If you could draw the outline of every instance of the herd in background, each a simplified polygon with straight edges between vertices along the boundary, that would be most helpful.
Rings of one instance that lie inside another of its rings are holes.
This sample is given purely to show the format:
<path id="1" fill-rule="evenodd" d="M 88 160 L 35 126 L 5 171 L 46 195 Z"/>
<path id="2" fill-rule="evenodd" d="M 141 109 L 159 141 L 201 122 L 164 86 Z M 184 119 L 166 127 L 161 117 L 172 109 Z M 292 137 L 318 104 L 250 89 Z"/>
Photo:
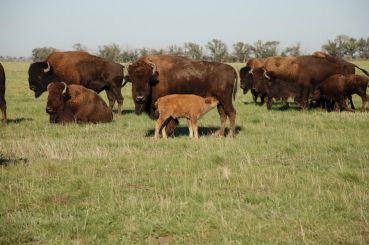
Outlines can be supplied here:
<path id="1" fill-rule="evenodd" d="M 152 55 L 141 57 L 127 67 L 128 72 L 125 76 L 123 65 L 80 51 L 71 51 L 67 52 L 55 52 L 49 55 L 46 61 L 31 63 L 28 72 L 29 87 L 38 98 L 43 92 L 48 91 L 46 111 L 49 115 L 51 123 L 83 122 L 111 122 L 113 118 L 112 110 L 116 101 L 118 105 L 118 113 L 122 113 L 123 101 L 121 89 L 128 81 L 132 83 L 132 97 L 134 101 L 136 114 L 146 113 L 153 119 L 157 119 L 155 130 L 155 138 L 159 138 L 160 130 L 164 138 L 172 134 L 181 117 L 187 118 L 190 137 L 198 137 L 197 120 L 213 107 L 217 107 L 220 118 L 220 128 L 215 134 L 224 136 L 227 117 L 230 122 L 229 136 L 234 136 L 236 111 L 233 105 L 237 88 L 238 75 L 232 66 L 218 62 L 194 61 L 186 57 L 167 55 Z M 299 107 L 306 109 L 315 104 L 330 110 L 344 110 L 353 111 L 355 107 L 352 101 L 352 94 L 358 94 L 362 100 L 361 110 L 365 111 L 369 102 L 367 90 L 369 73 L 356 65 L 322 52 L 316 52 L 311 55 L 283 57 L 272 57 L 264 59 L 250 59 L 239 72 L 240 84 L 244 94 L 251 90 L 254 102 L 260 97 L 261 105 L 267 99 L 267 109 L 271 108 L 274 99 L 282 99 L 284 107 L 288 107 L 288 99 L 292 98 Z M 4 121 L 6 124 L 5 79 L 5 71 L 0 63 L 0 107 Z M 97 94 L 106 90 L 109 106 Z M 368 76 L 355 75 L 355 67 Z M 352 107 L 347 107 L 347 99 Z"/>

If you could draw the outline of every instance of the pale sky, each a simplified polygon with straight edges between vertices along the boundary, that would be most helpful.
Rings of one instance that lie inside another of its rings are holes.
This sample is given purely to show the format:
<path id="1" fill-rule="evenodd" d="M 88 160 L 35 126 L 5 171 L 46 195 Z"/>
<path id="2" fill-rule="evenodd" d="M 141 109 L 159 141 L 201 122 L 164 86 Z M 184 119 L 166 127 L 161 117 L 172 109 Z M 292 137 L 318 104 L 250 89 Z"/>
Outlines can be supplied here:
<path id="1" fill-rule="evenodd" d="M 369 0 L 311 0 L 307 1 L 291 0 L 226 0 L 187 0 L 183 1 L 157 0 L 22 0 L 0 0 L 0 56 L 31 56 L 32 49 L 38 47 L 52 47 L 62 50 L 72 50 L 72 44 L 81 43 L 94 53 L 101 45 L 116 43 L 122 48 L 165 48 L 174 44 L 181 46 L 186 42 L 194 42 L 203 46 L 214 37 L 227 43 L 230 52 L 234 43 L 240 41 L 252 44 L 258 40 L 267 41 L 275 40 L 280 41 L 283 48 L 300 42 L 302 50 L 306 53 L 321 49 L 321 45 L 341 34 L 345 34 L 355 38 L 369 37 Z"/>

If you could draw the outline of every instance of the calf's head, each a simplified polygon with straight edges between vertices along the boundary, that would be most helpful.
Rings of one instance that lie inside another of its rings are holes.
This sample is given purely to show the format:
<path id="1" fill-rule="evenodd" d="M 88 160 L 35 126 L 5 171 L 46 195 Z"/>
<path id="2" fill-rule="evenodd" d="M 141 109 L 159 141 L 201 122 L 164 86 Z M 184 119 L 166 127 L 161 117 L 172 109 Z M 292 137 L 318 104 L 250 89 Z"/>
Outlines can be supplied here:
<path id="1" fill-rule="evenodd" d="M 67 84 L 63 82 L 54 82 L 52 83 L 51 83 L 47 86 L 48 96 L 46 111 L 49 114 L 57 114 L 63 111 L 65 106 L 65 103 L 70 97 Z"/>
<path id="2" fill-rule="evenodd" d="M 30 65 L 28 72 L 29 77 L 28 80 L 29 84 L 29 88 L 33 91 L 34 91 L 35 95 L 36 98 L 40 96 L 43 92 L 47 90 L 47 86 L 53 79 L 53 72 L 52 68 L 48 62 L 35 62 Z"/>
<path id="3" fill-rule="evenodd" d="M 158 74 L 155 64 L 149 61 L 141 61 L 136 62 L 129 66 L 128 70 L 130 79 L 132 83 L 132 97 L 134 101 L 135 105 L 135 113 L 139 115 L 144 111 L 147 104 L 151 102 L 151 87 L 156 85 L 158 82 L 157 78 Z"/>
<path id="4" fill-rule="evenodd" d="M 211 108 L 212 108 L 218 105 L 219 103 L 219 102 L 216 98 L 212 97 L 206 97 L 205 100 L 204 100 L 207 105 Z"/>

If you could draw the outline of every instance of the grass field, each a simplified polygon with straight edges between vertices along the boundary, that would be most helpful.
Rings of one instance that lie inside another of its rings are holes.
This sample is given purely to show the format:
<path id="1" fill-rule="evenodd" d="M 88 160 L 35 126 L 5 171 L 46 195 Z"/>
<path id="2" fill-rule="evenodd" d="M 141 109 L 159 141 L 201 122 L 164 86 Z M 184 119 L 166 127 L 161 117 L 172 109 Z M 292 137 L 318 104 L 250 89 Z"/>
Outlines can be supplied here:
<path id="1" fill-rule="evenodd" d="M 153 140 L 154 122 L 145 115 L 135 116 L 130 84 L 123 88 L 124 100 L 124 115 L 115 115 L 113 123 L 96 125 L 51 125 L 45 112 L 47 93 L 35 100 L 32 90 L 28 89 L 27 63 L 3 63 L 7 77 L 7 96 L 9 124 L 0 128 L 0 244 L 165 244 L 169 243 L 192 244 L 279 244 L 283 243 L 304 244 L 369 244 L 369 113 L 330 113 L 318 110 L 303 112 L 293 107 L 286 111 L 279 110 L 280 104 L 276 103 L 271 111 L 252 103 L 250 94 L 244 95 L 239 88 L 235 103 L 237 111 L 236 123 L 238 131 L 236 138 L 220 138 L 208 135 L 219 127 L 219 118 L 215 109 L 200 120 L 200 140 L 189 140 L 185 121 L 181 121 L 181 126 L 176 132 L 176 137 L 166 140 Z M 369 69 L 369 62 L 357 62 L 362 67 Z M 354 95 L 356 107 L 360 106 L 361 100 Z M 242 64 L 236 64 L 238 70 Z"/>

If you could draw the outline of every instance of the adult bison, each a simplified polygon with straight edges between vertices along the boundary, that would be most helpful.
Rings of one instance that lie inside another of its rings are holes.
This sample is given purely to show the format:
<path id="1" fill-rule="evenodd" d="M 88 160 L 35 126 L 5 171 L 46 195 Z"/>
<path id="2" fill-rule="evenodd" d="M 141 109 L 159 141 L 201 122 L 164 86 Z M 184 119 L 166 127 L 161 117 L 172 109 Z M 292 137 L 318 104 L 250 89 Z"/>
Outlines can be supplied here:
<path id="1" fill-rule="evenodd" d="M 239 73 L 240 77 L 240 86 L 242 90 L 243 88 L 243 94 L 245 94 L 250 90 L 252 94 L 253 100 L 256 103 L 258 97 L 260 96 L 261 102 L 261 104 L 264 104 L 265 94 L 263 94 L 255 90 L 254 82 L 252 73 L 254 69 L 262 67 L 264 63 L 264 59 L 256 58 L 252 58 L 247 61 L 247 62 L 245 67 L 241 68 Z"/>
<path id="2" fill-rule="evenodd" d="M 57 81 L 63 81 L 69 84 L 78 84 L 93 90 L 98 93 L 105 89 L 106 91 L 110 108 L 113 108 L 115 101 L 118 101 L 118 112 L 121 112 L 123 103 L 123 97 L 121 93 L 121 89 L 124 75 L 123 66 L 117 63 L 106 60 L 92 55 L 86 52 L 74 51 L 70 51 L 68 52 L 54 52 L 50 54 L 45 62 L 36 62 L 31 64 L 28 71 L 29 77 L 29 88 L 35 92 L 35 98 L 39 97 L 43 92 L 47 90 L 47 85 L 52 82 Z"/>
<path id="3" fill-rule="evenodd" d="M 278 79 L 294 84 L 298 90 L 297 100 L 303 109 L 308 108 L 310 94 L 318 84 L 334 74 L 355 74 L 355 67 L 361 70 L 366 74 L 369 75 L 367 71 L 351 63 L 347 62 L 342 59 L 336 58 L 321 52 L 317 52 L 312 55 L 299 56 L 295 57 L 271 57 L 266 59 L 262 67 L 264 75 L 256 77 L 254 73 L 254 79 L 262 79 L 266 82 L 270 82 L 272 83 Z"/>
<path id="4" fill-rule="evenodd" d="M 218 134 L 223 136 L 227 117 L 230 119 L 230 127 L 229 136 L 234 136 L 235 132 L 235 123 L 236 111 L 232 103 L 232 95 L 234 99 L 237 87 L 237 73 L 231 66 L 216 62 L 198 62 L 184 57 L 164 55 L 153 55 L 142 57 L 128 67 L 128 71 L 132 84 L 132 95 L 135 105 L 135 111 L 138 115 L 145 111 L 154 119 L 158 116 L 155 113 L 155 103 L 157 99 L 163 96 L 171 94 L 195 94 L 203 97 L 212 96 L 219 100 L 218 111 L 220 115 L 221 125 Z M 171 119 L 167 126 L 173 126 L 174 119 Z"/>
<path id="5" fill-rule="evenodd" d="M 5 80 L 6 80 L 5 76 L 5 72 L 3 67 L 1 63 L 0 64 L 0 108 L 2 112 L 2 118 L 4 123 L 7 123 L 6 107 L 5 94 Z"/>

